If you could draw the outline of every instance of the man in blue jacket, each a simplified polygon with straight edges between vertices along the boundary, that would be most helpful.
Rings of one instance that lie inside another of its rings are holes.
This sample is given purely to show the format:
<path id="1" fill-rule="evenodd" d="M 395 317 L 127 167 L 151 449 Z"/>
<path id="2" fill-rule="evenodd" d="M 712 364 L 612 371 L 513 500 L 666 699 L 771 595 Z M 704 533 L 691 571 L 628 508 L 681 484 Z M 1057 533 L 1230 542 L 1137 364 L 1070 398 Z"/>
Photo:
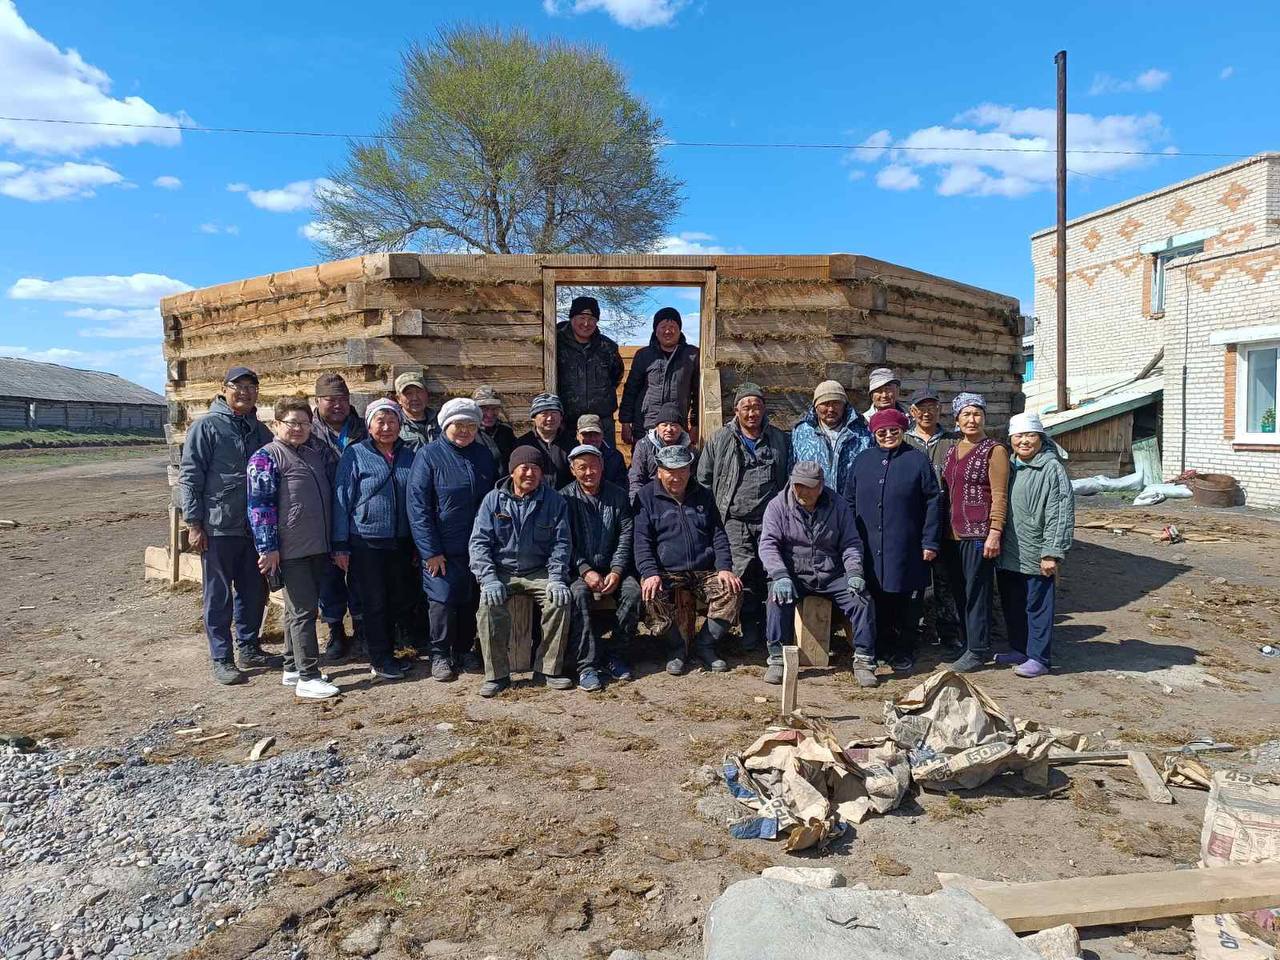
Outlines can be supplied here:
<path id="1" fill-rule="evenodd" d="M 836 380 L 820 382 L 814 391 L 812 408 L 793 428 L 791 434 L 791 466 L 803 461 L 817 462 L 822 469 L 826 486 L 847 499 L 852 477 L 854 462 L 859 454 L 874 444 L 865 420 L 849 402 L 845 388 Z"/>
<path id="2" fill-rule="evenodd" d="M 571 450 L 570 462 L 575 481 L 560 490 L 568 505 L 573 544 L 573 566 L 577 576 L 571 585 L 573 608 L 571 631 L 577 655 L 580 688 L 587 692 L 602 689 L 598 669 L 604 650 L 602 633 L 593 622 L 592 604 L 597 597 L 615 597 L 617 607 L 610 612 L 612 637 L 606 668 L 616 680 L 630 680 L 632 673 L 621 652 L 629 649 L 639 614 L 640 587 L 634 577 L 628 575 L 633 547 L 633 520 L 625 489 L 604 480 L 601 453 L 597 446 L 584 443 Z"/>
<path id="3" fill-rule="evenodd" d="M 694 655 L 712 672 L 726 672 L 729 666 L 717 653 L 715 644 L 726 635 L 741 606 L 742 582 L 734 573 L 729 541 L 712 493 L 691 479 L 693 455 L 687 446 L 667 446 L 658 451 L 658 477 L 643 488 L 637 498 L 638 510 L 635 520 L 635 562 L 641 578 L 642 597 L 647 606 L 647 621 L 654 634 L 667 637 L 669 660 L 665 669 L 674 676 L 684 672 L 690 639 L 682 636 L 676 623 L 675 589 L 689 590 L 707 609 L 706 622 L 692 642 Z"/>
<path id="4" fill-rule="evenodd" d="M 237 365 L 226 372 L 222 393 L 214 399 L 208 412 L 190 427 L 185 438 L 179 478 L 181 509 L 192 547 L 202 555 L 203 619 L 209 644 L 214 680 L 225 685 L 244 682 L 241 670 L 271 665 L 259 646 L 259 633 L 267 595 L 250 529 L 248 516 L 247 467 L 250 456 L 273 440 L 270 431 L 255 417 L 260 380 L 251 369 Z M 233 658 L 231 627 L 234 618 L 240 670 Z"/>
<path id="5" fill-rule="evenodd" d="M 509 459 L 510 476 L 485 495 L 475 519 L 469 543 L 470 567 L 480 585 L 479 636 L 487 678 L 480 691 L 481 696 L 493 697 L 510 687 L 508 648 L 511 631 L 511 617 L 508 602 L 513 593 L 532 596 L 541 608 L 542 640 L 535 654 L 535 679 L 541 677 L 553 689 L 569 689 L 573 680 L 560 674 L 569 631 L 571 537 L 567 506 L 563 497 L 544 481 L 543 454 L 533 446 L 518 446 Z"/>

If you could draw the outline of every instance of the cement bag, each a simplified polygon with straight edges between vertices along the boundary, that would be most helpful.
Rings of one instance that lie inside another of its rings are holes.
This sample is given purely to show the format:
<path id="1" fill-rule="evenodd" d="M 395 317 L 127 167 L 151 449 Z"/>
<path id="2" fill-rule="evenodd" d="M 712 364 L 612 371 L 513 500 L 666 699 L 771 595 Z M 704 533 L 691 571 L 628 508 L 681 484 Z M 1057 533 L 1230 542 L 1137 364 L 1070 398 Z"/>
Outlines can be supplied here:
<path id="1" fill-rule="evenodd" d="M 1048 757 L 1056 736 L 1025 725 L 1020 731 L 1017 719 L 1005 714 L 993 699 L 962 675 L 941 669 L 902 697 L 885 704 L 885 723 L 891 739 L 907 753 L 913 780 L 925 790 L 973 789 L 1005 771 L 1021 771 L 1032 782 L 1047 783 Z"/>
<path id="2" fill-rule="evenodd" d="M 1144 506 L 1157 504 L 1167 499 L 1176 499 L 1189 498 L 1193 495 L 1189 487 L 1181 484 L 1150 484 L 1142 489 L 1141 493 L 1134 500 L 1134 506 Z"/>
<path id="3" fill-rule="evenodd" d="M 1089 496 L 1104 492 L 1126 491 L 1131 490 L 1141 490 L 1143 486 L 1142 476 L 1141 472 L 1136 472 L 1124 477 L 1113 478 L 1100 475 L 1092 477 L 1076 479 L 1072 481 L 1072 487 L 1075 494 L 1082 496 Z"/>
<path id="4" fill-rule="evenodd" d="M 1192 925 L 1196 960 L 1272 960 L 1277 955 L 1274 947 L 1253 937 L 1243 930 L 1236 918 L 1231 915 L 1220 914 L 1216 915 L 1199 915 L 1192 918 Z"/>
<path id="5" fill-rule="evenodd" d="M 1271 775 L 1254 776 L 1234 771 L 1218 771 L 1213 776 L 1201 834 L 1201 863 L 1209 867 L 1264 862 L 1280 862 L 1280 786 Z"/>

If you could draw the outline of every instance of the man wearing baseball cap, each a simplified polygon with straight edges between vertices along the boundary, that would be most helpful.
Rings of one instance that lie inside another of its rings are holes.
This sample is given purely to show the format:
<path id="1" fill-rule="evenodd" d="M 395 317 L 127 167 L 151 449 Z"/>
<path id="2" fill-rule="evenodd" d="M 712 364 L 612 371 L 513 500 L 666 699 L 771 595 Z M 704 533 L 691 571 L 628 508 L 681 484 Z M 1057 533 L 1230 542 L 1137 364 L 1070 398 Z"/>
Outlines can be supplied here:
<path id="1" fill-rule="evenodd" d="M 515 447 L 515 434 L 509 423 L 504 419 L 502 399 L 491 386 L 483 385 L 473 391 L 472 399 L 481 410 L 481 423 L 477 439 L 487 447 L 498 465 L 500 474 L 506 467 L 511 453 Z"/>
<path id="2" fill-rule="evenodd" d="M 765 512 L 759 550 L 770 584 L 766 621 L 766 633 L 769 655 L 764 681 L 779 685 L 783 679 L 782 646 L 794 644 L 794 605 L 809 594 L 828 598 L 850 621 L 853 627 L 854 658 L 853 668 L 856 681 L 863 687 L 876 687 L 874 648 L 867 649 L 872 635 L 866 624 L 871 615 L 863 574 L 861 544 L 853 513 L 843 497 L 826 486 L 820 464 L 801 460 L 790 471 L 789 486 L 771 500 Z"/>
<path id="3" fill-rule="evenodd" d="M 868 388 L 872 405 L 862 414 L 868 421 L 873 414 L 881 409 L 894 408 L 909 416 L 907 408 L 900 402 L 901 382 L 896 373 L 891 368 L 883 367 L 872 370 L 869 377 Z"/>
<path id="4" fill-rule="evenodd" d="M 577 440 L 579 445 L 585 444 L 595 447 L 600 451 L 604 470 L 604 482 L 617 486 L 626 491 L 628 484 L 628 469 L 624 457 L 606 438 L 600 416 L 594 414 L 584 414 L 577 419 Z"/>
<path id="5" fill-rule="evenodd" d="M 592 414 L 599 417 L 604 438 L 612 444 L 614 438 L 614 414 L 617 409 L 617 388 L 622 379 L 624 368 L 617 343 L 599 331 L 600 307 L 595 297 L 579 296 L 573 299 L 569 312 L 569 320 L 557 324 L 557 392 L 563 403 L 565 420 L 574 425 L 582 415 Z"/>
<path id="6" fill-rule="evenodd" d="M 408 445 L 415 450 L 429 443 L 439 435 L 436 413 L 428 406 L 430 397 L 426 386 L 424 374 L 420 371 L 402 373 L 395 378 L 394 385 L 395 393 L 403 414 L 403 420 L 400 437 Z"/>
<path id="7" fill-rule="evenodd" d="M 181 509 L 192 547 L 202 555 L 203 619 L 209 645 L 213 678 L 222 685 L 244 682 L 243 670 L 271 665 L 259 647 L 259 634 L 266 595 L 248 518 L 247 466 L 250 457 L 274 438 L 255 415 L 260 381 L 254 370 L 236 365 L 226 372 L 220 394 L 213 399 L 208 412 L 189 427 L 184 442 L 178 483 Z M 239 669 L 233 656 L 231 629 L 234 616 Z"/>
<path id="8" fill-rule="evenodd" d="M 639 613 L 640 587 L 635 578 L 627 575 L 632 563 L 633 520 L 625 489 L 603 479 L 604 466 L 599 446 L 583 442 L 569 453 L 574 481 L 560 489 L 568 507 L 573 546 L 572 567 L 576 577 L 570 585 L 573 608 L 569 658 L 576 656 L 580 688 L 585 691 L 601 690 L 600 669 L 605 669 L 617 680 L 631 680 L 632 673 L 623 655 L 630 649 Z M 592 611 L 596 598 L 611 598 L 616 602 L 613 610 Z M 612 634 L 607 650 L 604 639 L 605 628 Z"/>
<path id="9" fill-rule="evenodd" d="M 563 402 L 555 394 L 543 393 L 533 399 L 530 408 L 531 429 L 516 439 L 516 447 L 529 446 L 541 452 L 549 482 L 558 490 L 573 479 L 569 468 L 568 453 L 575 445 L 573 427 L 565 427 Z"/>

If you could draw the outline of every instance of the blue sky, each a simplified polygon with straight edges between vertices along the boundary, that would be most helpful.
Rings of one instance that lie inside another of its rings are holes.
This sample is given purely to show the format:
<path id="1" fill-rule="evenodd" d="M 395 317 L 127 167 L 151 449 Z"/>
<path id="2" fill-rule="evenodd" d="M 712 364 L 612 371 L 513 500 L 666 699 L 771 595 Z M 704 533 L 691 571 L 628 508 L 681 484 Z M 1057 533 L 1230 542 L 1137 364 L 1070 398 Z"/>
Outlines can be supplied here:
<path id="1" fill-rule="evenodd" d="M 1052 155 L 905 151 L 905 146 L 1052 146 L 1053 53 L 1070 50 L 1070 144 L 1097 150 L 1142 150 L 1163 156 L 1073 155 L 1069 212 L 1074 216 L 1231 161 L 1194 153 L 1250 154 L 1279 147 L 1280 11 L 1273 2 L 1199 3 L 942 4 L 760 3 L 749 0 L 446 0 L 373 10 L 322 1 L 181 3 L 163 12 L 143 1 L 0 0 L 0 115 L 364 133 L 376 131 L 388 109 L 401 49 L 444 24 L 476 20 L 599 45 L 619 64 L 677 142 L 866 144 L 865 150 L 665 147 L 668 168 L 686 184 L 683 211 L 662 249 L 670 252 L 863 253 L 1018 296 L 1030 308 L 1029 234 L 1053 220 Z M 163 294 L 313 263 L 318 255 L 305 235 L 314 186 L 345 154 L 343 140 L 40 125 L 0 120 L 0 353 L 115 371 L 159 390 L 164 386 L 156 301 Z"/>

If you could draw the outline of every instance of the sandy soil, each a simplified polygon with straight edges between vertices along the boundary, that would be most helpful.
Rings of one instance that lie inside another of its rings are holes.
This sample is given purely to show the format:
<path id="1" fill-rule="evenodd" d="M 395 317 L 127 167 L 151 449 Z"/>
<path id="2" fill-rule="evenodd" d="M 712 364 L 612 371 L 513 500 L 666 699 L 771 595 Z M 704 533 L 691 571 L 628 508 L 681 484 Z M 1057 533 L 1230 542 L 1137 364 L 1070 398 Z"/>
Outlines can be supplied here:
<path id="1" fill-rule="evenodd" d="M 162 456 L 9 472 L 0 477 L 0 517 L 21 525 L 0 531 L 0 731 L 48 737 L 73 746 L 105 745 L 179 717 L 195 717 L 209 731 L 248 721 L 260 727 L 196 748 L 175 740 L 156 760 L 197 748 L 208 762 L 242 762 L 254 739 L 270 733 L 283 751 L 335 740 L 345 756 L 367 758 L 358 786 L 404 816 L 369 824 L 349 841 L 368 860 L 395 864 L 379 895 L 338 912 L 316 935 L 309 956 L 328 956 L 339 934 L 378 904 L 399 917 L 404 956 L 430 941 L 464 944 L 454 956 L 602 957 L 620 946 L 700 957 L 700 921 L 722 888 L 773 863 L 835 866 L 855 882 L 919 893 L 936 889 L 935 870 L 1017 881 L 1169 868 L 1196 861 L 1205 793 L 1175 789 L 1175 806 L 1150 804 L 1130 770 L 1081 766 L 1057 771 L 1047 791 L 1008 776 L 957 799 L 923 794 L 890 816 L 870 820 L 826 853 L 795 859 L 769 841 L 738 841 L 696 814 L 698 768 L 750 743 L 775 715 L 777 690 L 761 682 L 762 666 L 736 659 L 729 675 L 665 676 L 655 650 L 642 650 L 638 680 L 592 695 L 519 685 L 505 700 L 480 701 L 477 675 L 444 686 L 417 674 L 405 683 L 372 685 L 357 664 L 334 670 L 345 696 L 322 704 L 298 704 L 271 672 L 235 689 L 218 687 L 208 677 L 197 590 L 142 580 L 142 548 L 164 542 L 165 470 Z M 1052 677 L 1029 683 L 996 669 L 977 675 L 977 682 L 1017 715 L 1108 737 L 1154 753 L 1204 734 L 1245 747 L 1276 736 L 1280 691 L 1259 643 L 1280 638 L 1280 526 L 1274 516 L 1176 506 L 1146 510 L 1084 502 L 1079 521 L 1118 516 L 1145 526 L 1175 520 L 1184 531 L 1221 535 L 1228 542 L 1161 544 L 1145 534 L 1081 528 L 1060 591 L 1057 666 Z M 805 672 L 799 696 L 806 711 L 828 719 L 843 739 L 876 734 L 884 700 L 907 690 L 916 680 L 893 680 L 870 692 L 857 689 L 841 656 L 834 669 Z M 1140 934 L 1109 929 L 1089 932 L 1086 946 L 1101 958 L 1147 954 Z M 408 734 L 418 753 L 403 762 L 386 759 L 386 743 Z M 921 671 L 937 663 L 940 648 L 926 646 Z"/>

